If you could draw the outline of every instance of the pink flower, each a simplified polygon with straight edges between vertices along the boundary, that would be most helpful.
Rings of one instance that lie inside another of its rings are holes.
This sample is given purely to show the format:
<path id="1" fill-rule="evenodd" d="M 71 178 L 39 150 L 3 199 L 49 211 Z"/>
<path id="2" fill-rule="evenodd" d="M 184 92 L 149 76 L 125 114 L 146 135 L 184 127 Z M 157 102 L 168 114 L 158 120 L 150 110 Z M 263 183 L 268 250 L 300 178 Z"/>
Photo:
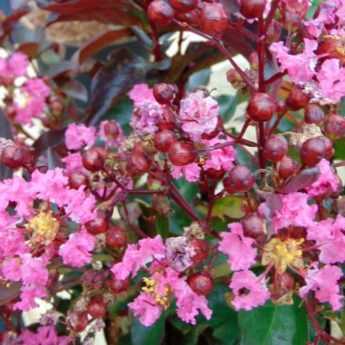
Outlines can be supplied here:
<path id="1" fill-rule="evenodd" d="M 21 289 L 20 300 L 20 301 L 15 304 L 14 307 L 15 309 L 23 311 L 28 311 L 32 309 L 37 307 L 37 299 L 47 297 L 47 292 L 46 288 L 40 285 L 23 285 Z"/>
<path id="2" fill-rule="evenodd" d="M 64 264 L 69 265 L 73 267 L 78 267 L 78 268 L 90 263 L 92 258 L 92 253 L 91 253 L 95 246 L 96 241 L 94 237 L 87 232 L 88 231 L 82 230 L 84 231 L 77 232 L 70 235 L 68 240 L 60 247 L 59 251 L 59 255 L 62 257 Z"/>
<path id="3" fill-rule="evenodd" d="M 197 91 L 190 94 L 185 98 L 181 101 L 180 108 L 179 117 L 182 124 L 182 129 L 191 136 L 191 138 L 195 140 L 199 140 L 203 134 L 207 134 L 213 132 L 216 128 L 218 123 L 219 115 L 219 105 L 214 99 L 209 96 L 205 96 L 204 91 Z"/>
<path id="4" fill-rule="evenodd" d="M 32 214 L 32 206 L 34 198 L 34 194 L 29 187 L 27 182 L 23 178 L 18 176 L 14 176 L 13 178 L 5 180 L 0 184 L 0 211 L 5 211 L 10 201 L 16 203 L 16 211 L 18 216 L 23 217 L 28 216 Z"/>
<path id="5" fill-rule="evenodd" d="M 317 78 L 319 82 L 319 89 L 322 96 L 327 99 L 334 103 L 338 103 L 345 95 L 345 68 L 340 66 L 340 61 L 337 59 L 329 59 L 324 61 L 318 73 L 317 74 Z"/>
<path id="6" fill-rule="evenodd" d="M 300 18 L 304 18 L 309 8 L 309 0 L 282 0 L 282 4 L 283 2 L 286 6 L 286 10 L 300 17 Z"/>
<path id="7" fill-rule="evenodd" d="M 300 54 L 292 55 L 288 54 L 288 49 L 283 42 L 278 42 L 274 43 L 270 46 L 270 50 L 275 58 L 277 59 L 281 66 L 281 70 L 287 72 L 292 81 L 296 83 L 303 83 L 311 81 L 315 73 L 315 69 L 317 58 L 314 52 L 318 45 L 317 41 L 306 39 L 304 41 L 305 45 L 304 52 Z"/>
<path id="8" fill-rule="evenodd" d="M 314 291 L 316 298 L 322 303 L 329 303 L 332 307 L 333 310 L 338 310 L 342 308 L 342 303 L 343 297 L 338 283 L 343 275 L 341 270 L 338 266 L 327 265 L 320 269 L 316 268 L 309 270 L 305 279 L 306 285 L 302 287 L 299 291 L 300 296 L 304 299 L 310 291 Z"/>
<path id="9" fill-rule="evenodd" d="M 142 267 L 151 262 L 155 259 L 160 260 L 165 257 L 165 247 L 162 240 L 159 235 L 154 238 L 148 238 L 140 240 L 137 244 L 130 244 L 127 248 L 121 262 L 114 265 L 111 270 L 114 275 L 116 279 L 123 280 L 127 279 L 129 276 L 134 277 Z"/>
<path id="10" fill-rule="evenodd" d="M 307 21 L 304 23 L 306 27 L 309 34 L 316 38 L 319 37 L 324 30 L 325 26 L 329 25 L 334 24 L 337 19 L 337 9 L 341 10 L 343 1 L 341 0 L 332 0 L 326 1 L 321 3 L 319 12 L 318 16 L 314 19 Z M 340 20 L 342 16 L 339 18 Z"/>
<path id="11" fill-rule="evenodd" d="M 21 280 L 20 268 L 21 266 L 21 261 L 19 257 L 12 257 L 5 259 L 2 263 L 1 271 L 3 279 L 11 281 L 16 282 L 17 282 Z"/>
<path id="12" fill-rule="evenodd" d="M 316 196 L 323 195 L 338 191 L 341 185 L 340 179 L 338 177 L 328 161 L 323 158 L 317 166 L 320 170 L 320 174 L 318 178 L 307 190 L 308 194 L 312 196 Z"/>
<path id="13" fill-rule="evenodd" d="M 80 152 L 76 152 L 74 153 L 70 153 L 65 157 L 62 160 L 65 165 L 65 169 L 67 173 L 79 172 L 85 170 L 84 166 L 82 162 L 82 158 Z"/>
<path id="14" fill-rule="evenodd" d="M 131 125 L 134 130 L 140 135 L 153 134 L 158 130 L 158 124 L 163 117 L 163 109 L 156 101 L 152 102 L 153 101 L 143 102 L 135 105 L 131 120 Z"/>
<path id="15" fill-rule="evenodd" d="M 281 196 L 282 207 L 278 210 L 276 210 L 272 218 L 273 226 L 276 232 L 277 230 L 291 226 L 307 227 L 314 225 L 314 219 L 318 209 L 317 205 L 308 205 L 308 194 L 297 192 Z M 266 203 L 262 203 L 259 208 L 260 213 L 265 213 L 264 211 L 265 207 L 267 207 Z"/>
<path id="16" fill-rule="evenodd" d="M 8 57 L 6 58 L 0 58 L 0 78 L 2 78 L 6 80 L 11 80 L 17 77 L 24 76 L 26 73 L 29 63 L 27 56 L 20 52 L 15 52 Z"/>
<path id="17" fill-rule="evenodd" d="M 40 257 L 32 257 L 31 254 L 25 254 L 21 256 L 22 263 L 21 268 L 21 279 L 24 285 L 36 285 L 45 286 L 48 282 L 48 271 L 46 266 L 46 262 Z"/>
<path id="18" fill-rule="evenodd" d="M 24 330 L 21 334 L 19 338 L 22 344 L 29 345 L 68 345 L 72 344 L 72 338 L 65 336 L 58 336 L 54 326 L 50 325 L 48 326 L 43 326 L 39 327 L 36 333 L 29 330 Z"/>
<path id="19" fill-rule="evenodd" d="M 15 304 L 15 308 L 24 311 L 29 310 L 36 306 L 36 298 L 43 298 L 47 296 L 46 286 L 48 283 L 49 274 L 47 268 L 47 262 L 40 257 L 32 257 L 32 255 L 28 253 L 29 254 L 23 254 L 21 257 L 20 275 L 22 284 L 20 298 L 22 299 L 17 303 Z"/>
<path id="20" fill-rule="evenodd" d="M 66 202 L 66 192 L 68 188 L 68 178 L 64 174 L 62 168 L 58 168 L 42 173 L 38 170 L 36 170 L 32 173 L 30 185 L 30 188 L 33 193 L 35 193 L 38 198 L 43 200 L 48 201 L 55 203 L 60 207 Z"/>
<path id="21" fill-rule="evenodd" d="M 206 170 L 213 169 L 218 171 L 221 170 L 227 171 L 231 169 L 235 160 L 236 153 L 233 145 L 231 145 L 233 141 L 228 138 L 224 139 L 220 137 L 217 137 L 210 140 L 202 140 L 205 145 L 206 149 L 211 149 L 208 153 L 207 159 L 203 167 Z M 212 149 L 212 147 L 222 146 L 223 145 L 225 146 L 218 149 Z"/>
<path id="22" fill-rule="evenodd" d="M 233 290 L 234 296 L 232 303 L 237 311 L 242 309 L 246 310 L 250 310 L 259 306 L 264 305 L 269 298 L 270 298 L 270 294 L 263 280 L 255 276 L 255 274 L 250 271 L 242 271 L 234 273 L 229 287 Z"/>
<path id="23" fill-rule="evenodd" d="M 254 247 L 255 241 L 251 238 L 244 236 L 243 231 L 242 225 L 239 223 L 233 223 L 229 225 L 229 230 L 232 232 L 222 232 L 221 235 L 222 239 L 219 244 L 218 250 L 225 254 L 228 258 L 228 262 L 232 270 L 247 270 L 255 263 L 256 259 L 257 251 Z"/>
<path id="24" fill-rule="evenodd" d="M 155 298 L 151 294 L 145 293 L 141 293 L 136 297 L 134 301 L 128 304 L 129 309 L 133 312 L 134 316 L 139 319 L 139 320 L 144 326 L 148 327 L 154 324 L 159 318 L 164 309 L 161 305 L 157 304 Z"/>
<path id="25" fill-rule="evenodd" d="M 170 268 L 166 268 L 162 273 L 162 266 L 159 271 L 153 273 L 150 279 L 154 284 L 153 293 L 141 293 L 130 307 L 134 313 L 145 326 L 150 326 L 157 320 L 164 309 L 170 302 L 169 299 L 169 291 L 176 299 L 177 315 L 182 321 L 192 324 L 196 324 L 196 318 L 200 313 L 204 315 L 206 319 L 211 319 L 212 312 L 208 307 L 206 297 L 196 294 L 189 286 L 184 277 L 180 277 L 178 272 Z M 161 302 L 165 298 L 167 305 L 163 306 Z"/>
<path id="26" fill-rule="evenodd" d="M 163 118 L 164 114 L 164 109 L 154 98 L 152 89 L 146 84 L 138 84 L 132 88 L 128 95 L 134 103 L 134 110 L 132 115 L 131 124 L 132 128 L 140 135 L 151 134 L 158 130 L 157 123 Z"/>
<path id="27" fill-rule="evenodd" d="M 5 228 L 0 229 L 0 259 L 2 259 L 23 254 L 28 251 L 27 243 L 26 245 L 24 234 L 24 230 L 18 228 L 14 226 L 12 226 Z"/>
<path id="28" fill-rule="evenodd" d="M 196 323 L 196 318 L 201 312 L 208 321 L 211 318 L 212 312 L 208 306 L 207 300 L 205 296 L 199 295 L 193 291 L 184 279 L 179 277 L 175 271 L 168 269 L 168 274 L 169 284 L 172 289 L 176 299 L 177 314 L 180 319 L 185 322 L 195 325 Z"/>
<path id="29" fill-rule="evenodd" d="M 14 106 L 16 113 L 15 119 L 18 123 L 22 124 L 26 124 L 31 122 L 33 117 L 40 117 L 43 113 L 45 109 L 46 105 L 46 99 L 50 94 L 51 90 L 42 79 L 38 78 L 33 78 L 35 79 L 30 79 L 21 87 L 20 91 L 24 96 L 25 100 L 24 102 L 20 101 L 15 97 L 14 102 Z"/>
<path id="30" fill-rule="evenodd" d="M 96 201 L 94 196 L 87 194 L 84 190 L 82 186 L 78 190 L 72 189 L 66 190 L 64 194 L 65 198 L 65 211 L 74 222 L 81 224 L 85 224 L 91 220 L 95 217 L 95 213 Z"/>
<path id="31" fill-rule="evenodd" d="M 65 135 L 65 139 L 66 147 L 70 150 L 78 150 L 85 146 L 91 146 L 95 143 L 96 137 L 96 129 L 93 127 L 88 127 L 83 124 L 78 124 L 73 123 L 68 126 Z"/>
<path id="32" fill-rule="evenodd" d="M 129 98 L 137 105 L 141 103 L 152 102 L 156 102 L 155 98 L 154 97 L 152 89 L 146 84 L 136 84 L 131 90 L 128 94 Z"/>
<path id="33" fill-rule="evenodd" d="M 320 252 L 319 258 L 320 262 L 327 263 L 325 264 L 343 263 L 345 262 L 345 218 L 339 215 L 336 219 L 327 219 L 316 223 L 312 226 L 307 229 L 307 236 L 308 240 L 313 240 L 319 248 Z"/>
<path id="34" fill-rule="evenodd" d="M 112 146 L 121 144 L 124 140 L 125 138 L 121 127 L 116 121 L 112 120 L 113 121 L 102 121 L 100 125 L 99 135 L 106 143 L 108 145 Z"/>
<path id="35" fill-rule="evenodd" d="M 191 163 L 184 166 L 172 166 L 172 171 L 171 173 L 174 178 L 177 179 L 184 177 L 188 182 L 196 182 L 198 181 L 200 177 L 201 169 L 197 163 Z"/>

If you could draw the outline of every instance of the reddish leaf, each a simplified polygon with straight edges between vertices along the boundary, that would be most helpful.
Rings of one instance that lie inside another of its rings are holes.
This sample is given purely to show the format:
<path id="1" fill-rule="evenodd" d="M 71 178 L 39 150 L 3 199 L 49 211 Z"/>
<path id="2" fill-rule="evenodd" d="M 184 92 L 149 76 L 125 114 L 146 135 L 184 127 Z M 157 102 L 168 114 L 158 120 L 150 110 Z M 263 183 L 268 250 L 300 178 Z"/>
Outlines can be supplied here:
<path id="1" fill-rule="evenodd" d="M 61 21 L 69 21 L 73 20 L 86 21 L 94 20 L 107 23 L 114 23 L 124 25 L 137 25 L 141 23 L 139 17 L 134 15 L 135 11 L 139 11 L 137 7 L 134 7 L 133 3 L 127 0 L 72 0 L 61 3 L 54 3 L 43 8 L 58 15 L 54 22 Z"/>
<path id="2" fill-rule="evenodd" d="M 293 177 L 288 181 L 286 185 L 281 188 L 280 192 L 285 194 L 297 192 L 298 191 L 306 188 L 316 181 L 320 174 L 320 172 L 319 168 L 308 168 L 310 169 L 305 169 L 300 172 L 297 176 Z"/>
<path id="3" fill-rule="evenodd" d="M 8 304 L 10 302 L 19 296 L 20 292 L 20 285 L 19 283 L 15 283 L 9 284 L 2 282 L 0 282 L 0 306 Z"/>
<path id="4" fill-rule="evenodd" d="M 112 56 L 112 60 L 110 61 L 98 71 L 93 80 L 91 86 L 91 96 L 88 121 L 93 125 L 97 124 L 102 117 L 108 110 L 116 99 L 122 96 L 131 89 L 132 86 L 139 81 L 144 79 L 148 66 L 142 61 L 134 57 L 127 50 L 119 50 Z"/>
<path id="5" fill-rule="evenodd" d="M 82 64 L 86 60 L 100 51 L 104 48 L 116 42 L 124 39 L 132 35 L 131 30 L 127 29 L 122 29 L 118 30 L 112 30 L 101 34 L 95 38 L 94 38 L 82 46 L 76 53 L 73 58 L 77 63 Z"/>
<path id="6" fill-rule="evenodd" d="M 20 45 L 17 50 L 25 54 L 31 58 L 33 58 L 37 56 L 40 48 L 38 43 L 34 42 L 25 42 Z"/>
<path id="7" fill-rule="evenodd" d="M 26 9 L 21 9 L 14 11 L 10 16 L 6 17 L 6 18 L 1 24 L 0 41 L 2 41 L 6 36 L 10 34 L 13 27 L 22 17 L 28 13 L 28 10 Z"/>

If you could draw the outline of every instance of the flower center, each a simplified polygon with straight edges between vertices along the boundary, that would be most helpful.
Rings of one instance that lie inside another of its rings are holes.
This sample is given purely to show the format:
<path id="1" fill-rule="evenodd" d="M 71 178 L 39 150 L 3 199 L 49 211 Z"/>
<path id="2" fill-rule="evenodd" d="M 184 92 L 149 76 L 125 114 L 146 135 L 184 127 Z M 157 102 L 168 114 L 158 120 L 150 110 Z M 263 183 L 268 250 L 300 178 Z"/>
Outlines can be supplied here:
<path id="1" fill-rule="evenodd" d="M 302 239 L 292 239 L 282 240 L 275 238 L 266 244 L 264 248 L 264 252 L 262 258 L 262 264 L 267 265 L 272 264 L 276 269 L 279 273 L 285 272 L 288 266 L 292 267 L 299 268 L 303 266 L 302 252 L 301 245 L 304 240 Z"/>
<path id="2" fill-rule="evenodd" d="M 146 286 L 142 287 L 142 291 L 143 291 L 151 295 L 152 295 L 155 300 L 156 303 L 166 309 L 169 307 L 169 296 L 170 290 L 167 286 L 162 289 L 158 289 L 157 283 L 154 279 L 145 277 L 144 279 L 143 277 L 143 281 L 145 285 Z"/>
<path id="3" fill-rule="evenodd" d="M 49 243 L 54 240 L 59 229 L 59 223 L 57 219 L 53 216 L 51 211 L 47 212 L 41 211 L 27 223 L 27 228 L 33 232 L 33 238 L 34 242 L 42 242 Z"/>

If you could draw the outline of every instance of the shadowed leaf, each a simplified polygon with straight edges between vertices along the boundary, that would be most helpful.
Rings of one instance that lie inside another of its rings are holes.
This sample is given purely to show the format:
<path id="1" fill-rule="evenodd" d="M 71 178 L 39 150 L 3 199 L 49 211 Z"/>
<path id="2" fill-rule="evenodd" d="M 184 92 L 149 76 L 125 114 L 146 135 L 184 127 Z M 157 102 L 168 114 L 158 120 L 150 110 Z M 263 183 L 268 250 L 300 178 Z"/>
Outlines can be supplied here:
<path id="1" fill-rule="evenodd" d="M 297 192 L 298 191 L 306 188 L 316 181 L 320 174 L 320 172 L 319 168 L 308 168 L 310 169 L 305 169 L 300 172 L 297 176 L 291 178 L 286 185 L 281 188 L 280 192 L 285 194 Z"/>
<path id="2" fill-rule="evenodd" d="M 53 3 L 43 8 L 58 15 L 54 22 L 63 21 L 73 21 L 77 20 L 82 21 L 87 21 L 94 20 L 107 23 L 114 23 L 124 25 L 136 25 L 140 24 L 140 20 L 136 13 L 140 10 L 134 6 L 133 2 L 126 0 L 101 0 L 103 1 L 95 0 L 73 0 L 69 1 L 65 1 L 62 3 Z"/>
<path id="3" fill-rule="evenodd" d="M 91 98 L 89 112 L 90 125 L 94 125 L 98 123 L 109 109 L 115 100 L 121 97 L 132 88 L 132 86 L 144 78 L 147 65 L 142 61 L 132 56 L 126 50 L 122 50 L 115 53 L 110 61 L 98 71 L 93 80 L 91 86 Z"/>
<path id="4" fill-rule="evenodd" d="M 73 60 L 80 64 L 86 61 L 86 60 L 100 51 L 104 48 L 118 41 L 121 41 L 131 36 L 132 32 L 128 29 L 122 29 L 118 30 L 114 30 L 108 31 L 99 35 L 83 45 L 76 53 L 73 57 Z"/>

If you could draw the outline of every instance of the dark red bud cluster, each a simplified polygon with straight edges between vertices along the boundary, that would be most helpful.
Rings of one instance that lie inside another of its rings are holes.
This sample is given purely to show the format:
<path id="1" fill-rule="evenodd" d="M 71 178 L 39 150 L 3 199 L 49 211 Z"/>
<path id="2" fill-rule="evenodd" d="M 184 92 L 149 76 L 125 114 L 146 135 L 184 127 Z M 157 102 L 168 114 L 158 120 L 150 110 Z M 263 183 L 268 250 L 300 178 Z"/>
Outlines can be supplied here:
<path id="1" fill-rule="evenodd" d="M 200 2 L 196 0 L 153 0 L 148 7 L 147 12 L 150 21 L 157 26 L 166 26 L 172 23 L 175 18 L 180 21 L 185 22 L 204 31 L 206 33 L 216 35 L 221 34 L 228 28 L 229 22 L 228 16 L 222 4 L 217 2 L 208 2 L 204 1 Z"/>

